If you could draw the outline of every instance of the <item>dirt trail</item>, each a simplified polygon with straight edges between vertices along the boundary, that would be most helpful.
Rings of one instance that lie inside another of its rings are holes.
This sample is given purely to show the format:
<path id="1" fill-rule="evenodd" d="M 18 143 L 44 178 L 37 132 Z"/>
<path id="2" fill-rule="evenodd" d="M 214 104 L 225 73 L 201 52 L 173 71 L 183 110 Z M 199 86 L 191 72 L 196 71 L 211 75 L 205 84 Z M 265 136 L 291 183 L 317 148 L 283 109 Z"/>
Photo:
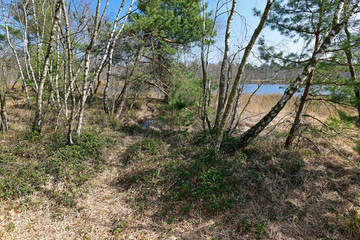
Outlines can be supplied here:
<path id="1" fill-rule="evenodd" d="M 2 202 L 0 209 L 0 239 L 74 239 L 78 238 L 89 239 L 114 239 L 116 227 L 122 223 L 118 221 L 125 216 L 131 215 L 132 209 L 128 208 L 125 201 L 126 193 L 116 188 L 116 181 L 120 164 L 121 155 L 125 147 L 118 144 L 109 150 L 107 161 L 108 166 L 96 177 L 88 182 L 88 189 L 84 196 L 78 200 L 75 209 L 59 207 L 45 197 L 34 194 L 26 199 L 19 199 L 12 205 L 17 206 L 24 201 L 25 205 L 9 210 L 10 202 Z M 124 141 L 130 144 L 135 140 L 130 137 L 126 137 Z"/>

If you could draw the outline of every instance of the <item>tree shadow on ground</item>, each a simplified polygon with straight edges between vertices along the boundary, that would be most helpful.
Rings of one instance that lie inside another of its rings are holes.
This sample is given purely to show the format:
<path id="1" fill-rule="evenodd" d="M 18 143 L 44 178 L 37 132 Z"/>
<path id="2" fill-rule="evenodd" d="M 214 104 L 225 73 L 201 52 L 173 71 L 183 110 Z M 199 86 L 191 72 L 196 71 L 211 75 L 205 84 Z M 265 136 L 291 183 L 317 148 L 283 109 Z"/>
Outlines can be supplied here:
<path id="1" fill-rule="evenodd" d="M 309 158 L 319 158 L 319 163 L 325 163 L 316 165 L 307 161 L 309 157 L 296 151 L 284 149 L 278 145 L 259 142 L 243 152 L 233 150 L 231 137 L 223 147 L 223 152 L 218 156 L 213 150 L 205 148 L 211 139 L 206 139 L 204 134 L 168 131 L 161 132 L 134 126 L 126 126 L 121 129 L 127 134 L 140 135 L 144 138 L 128 147 L 122 159 L 125 168 L 119 170 L 119 178 L 115 184 L 123 191 L 127 191 L 129 204 L 145 215 L 150 216 L 156 222 L 166 221 L 169 225 L 185 222 L 199 223 L 204 219 L 216 219 L 215 224 L 205 231 L 203 236 L 220 237 L 224 239 L 258 239 L 262 238 L 271 239 L 356 239 L 356 218 L 350 213 L 359 201 L 360 171 L 332 159 L 321 160 L 324 156 L 313 155 Z"/>

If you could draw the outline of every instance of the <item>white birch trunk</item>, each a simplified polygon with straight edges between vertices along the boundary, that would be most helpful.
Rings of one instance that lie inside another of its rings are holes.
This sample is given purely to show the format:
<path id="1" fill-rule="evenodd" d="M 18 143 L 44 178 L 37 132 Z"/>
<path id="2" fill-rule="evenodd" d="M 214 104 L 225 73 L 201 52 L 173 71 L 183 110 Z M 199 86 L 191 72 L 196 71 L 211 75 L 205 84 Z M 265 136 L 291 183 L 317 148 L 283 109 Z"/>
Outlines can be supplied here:
<path id="1" fill-rule="evenodd" d="M 95 22 L 92 31 L 90 42 L 86 50 L 85 57 L 84 79 L 83 82 L 81 97 L 79 109 L 79 115 L 78 119 L 77 130 L 76 131 L 78 135 L 80 135 L 82 126 L 85 107 L 86 102 L 88 94 L 89 83 L 88 79 L 90 68 L 90 52 L 92 49 L 95 43 L 96 38 L 101 24 L 101 18 L 99 19 L 101 0 L 98 0 L 97 5 L 95 17 Z M 105 7 L 104 12 L 106 11 L 109 1 L 110 0 L 108 0 Z M 102 18 L 104 15 L 103 13 Z"/>
<path id="2" fill-rule="evenodd" d="M 39 80 L 39 85 L 37 94 L 36 105 L 36 109 L 35 116 L 33 124 L 33 132 L 41 132 L 42 122 L 42 101 L 44 85 L 46 80 L 46 77 L 48 73 L 50 61 L 50 56 L 51 58 L 53 48 L 53 44 L 55 40 L 56 29 L 57 29 L 61 13 L 61 5 L 60 0 L 58 0 L 56 4 L 54 19 L 51 30 L 50 37 L 47 50 L 44 61 L 44 65 L 42 73 Z"/>
<path id="3" fill-rule="evenodd" d="M 219 151 L 222 139 L 224 131 L 233 103 L 237 90 L 237 88 L 242 77 L 247 60 L 257 39 L 265 25 L 267 19 L 270 13 L 271 8 L 275 0 L 268 0 L 263 14 L 259 24 L 255 30 L 246 48 L 240 64 L 238 70 L 237 74 L 234 81 L 226 106 L 224 113 L 221 119 L 216 138 L 215 143 L 215 150 Z"/>
<path id="4" fill-rule="evenodd" d="M 360 1 L 358 0 L 353 6 L 351 10 L 343 14 L 344 18 L 343 21 L 337 24 L 332 24 L 331 30 L 328 34 L 324 39 L 318 50 L 312 57 L 310 61 L 304 68 L 302 72 L 296 79 L 285 91 L 281 98 L 270 111 L 267 115 L 266 115 L 256 124 L 243 134 L 240 137 L 238 144 L 238 148 L 244 148 L 250 144 L 278 114 L 283 108 L 288 101 L 293 95 L 304 83 L 310 73 L 315 67 L 319 60 L 326 52 L 336 35 L 342 30 L 349 20 L 359 9 Z M 337 23 L 343 10 L 344 4 L 344 0 L 341 0 L 338 4 L 334 14 L 333 23 Z"/>
<path id="5" fill-rule="evenodd" d="M 224 110 L 224 106 L 226 102 L 225 90 L 226 80 L 226 75 L 228 67 L 229 59 L 230 42 L 231 26 L 236 10 L 237 0 L 233 0 L 232 2 L 232 6 L 229 17 L 228 17 L 225 35 L 225 46 L 222 64 L 221 67 L 220 77 L 219 92 L 217 111 L 214 127 L 214 128 L 218 128 L 219 124 L 220 124 L 220 120 Z"/>
<path id="6" fill-rule="evenodd" d="M 19 69 L 20 74 L 23 85 L 26 98 L 28 107 L 32 106 L 31 105 L 31 102 L 29 96 L 27 85 L 22 68 L 22 66 L 20 62 L 18 54 L 10 39 L 10 35 L 8 25 L 8 21 L 9 15 L 7 18 L 5 15 L 5 11 L 4 4 L 3 0 L 1 0 L 2 8 L 2 14 L 3 16 L 6 33 L 7 41 L 11 49 L 14 54 L 16 61 L 17 65 Z"/>

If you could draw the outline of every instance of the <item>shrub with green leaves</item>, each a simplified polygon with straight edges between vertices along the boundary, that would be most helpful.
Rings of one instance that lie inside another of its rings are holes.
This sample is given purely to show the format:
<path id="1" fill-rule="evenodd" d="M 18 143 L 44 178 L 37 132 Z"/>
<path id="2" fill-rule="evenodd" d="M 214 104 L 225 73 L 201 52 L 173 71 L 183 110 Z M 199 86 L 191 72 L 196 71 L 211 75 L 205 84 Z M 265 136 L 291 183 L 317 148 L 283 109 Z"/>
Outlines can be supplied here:
<path id="1" fill-rule="evenodd" d="M 25 133 L 24 143 L 28 145 L 31 140 L 31 145 L 35 145 L 35 152 L 38 147 L 39 151 L 38 159 L 21 153 L 22 148 L 26 148 L 26 145 L 7 150 L 0 148 L 0 197 L 13 198 L 30 194 L 36 191 L 45 191 L 44 185 L 51 177 L 56 182 L 64 182 L 64 192 L 60 193 L 53 193 L 54 197 L 62 196 L 62 198 L 69 198 L 75 187 L 82 185 L 100 170 L 104 162 L 102 157 L 103 139 L 98 134 L 90 133 L 84 133 L 79 137 L 74 139 L 75 144 L 71 146 L 66 144 L 66 137 L 63 135 L 56 135 L 49 139 L 45 139 Z M 45 145 L 45 150 L 41 147 Z"/>
<path id="2" fill-rule="evenodd" d="M 165 111 L 159 118 L 160 122 L 164 124 L 170 125 L 172 127 L 188 127 L 195 123 L 197 110 L 201 103 L 202 93 L 202 84 L 201 79 L 195 77 L 194 74 L 188 73 L 182 69 L 178 69 L 176 73 L 174 78 L 171 83 L 171 90 L 169 94 L 169 100 L 168 105 L 161 108 Z"/>
<path id="3" fill-rule="evenodd" d="M 132 161 L 142 160 L 141 159 L 146 155 L 150 156 L 154 156 L 164 149 L 166 145 L 165 143 L 158 139 L 147 137 L 146 137 L 141 140 L 130 146 L 126 149 L 125 156 L 125 162 L 128 163 Z"/>
<path id="4" fill-rule="evenodd" d="M 104 161 L 101 155 L 102 155 L 103 140 L 97 135 L 89 133 L 84 133 L 79 137 L 74 139 L 75 141 L 74 145 L 68 145 L 63 141 L 54 142 L 55 144 L 50 147 L 51 152 L 50 155 L 45 162 L 45 166 L 47 173 L 56 176 L 56 181 L 67 181 L 80 186 L 98 171 L 99 171 Z"/>
<path id="5" fill-rule="evenodd" d="M 33 193 L 35 191 L 40 189 L 41 185 L 45 183 L 48 178 L 44 171 L 42 165 L 31 159 L 25 159 L 19 158 L 10 153 L 11 152 L 3 151 L 0 154 L 0 197 L 11 198 L 25 195 Z"/>

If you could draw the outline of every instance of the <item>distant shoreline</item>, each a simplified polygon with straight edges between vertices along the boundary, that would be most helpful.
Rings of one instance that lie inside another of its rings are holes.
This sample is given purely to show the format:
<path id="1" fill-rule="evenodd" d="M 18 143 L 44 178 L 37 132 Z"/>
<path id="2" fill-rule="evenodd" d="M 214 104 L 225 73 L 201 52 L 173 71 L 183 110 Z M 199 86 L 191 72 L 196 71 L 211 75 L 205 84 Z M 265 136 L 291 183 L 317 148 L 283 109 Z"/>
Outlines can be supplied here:
<path id="1" fill-rule="evenodd" d="M 265 80 L 259 80 L 253 79 L 255 80 L 247 80 L 246 79 L 245 84 L 289 84 L 289 82 L 284 80 L 275 80 L 271 79 Z"/>

